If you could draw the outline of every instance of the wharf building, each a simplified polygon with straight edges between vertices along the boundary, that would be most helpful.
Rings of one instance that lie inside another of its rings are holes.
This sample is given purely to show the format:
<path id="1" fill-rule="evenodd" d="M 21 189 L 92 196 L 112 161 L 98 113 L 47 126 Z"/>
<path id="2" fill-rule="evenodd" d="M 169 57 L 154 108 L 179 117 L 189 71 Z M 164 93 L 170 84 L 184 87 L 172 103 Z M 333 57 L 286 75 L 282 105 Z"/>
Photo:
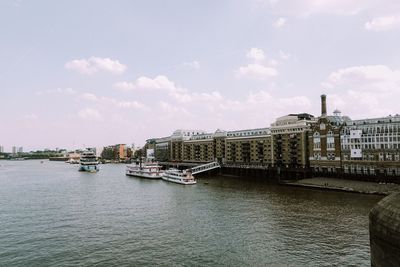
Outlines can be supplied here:
<path id="1" fill-rule="evenodd" d="M 306 168 L 309 166 L 308 161 L 308 133 L 315 124 L 316 120 L 313 115 L 304 113 L 300 114 L 292 114 L 278 118 L 271 126 L 272 142 L 272 157 L 274 166 L 293 169 L 294 168 Z"/>
<path id="2" fill-rule="evenodd" d="M 347 116 L 342 116 L 340 111 L 336 109 L 331 116 L 327 114 L 327 106 L 326 95 L 321 95 L 321 115 L 317 118 L 307 113 L 291 114 L 277 118 L 270 127 L 231 131 L 217 130 L 211 134 L 201 130 L 177 130 L 169 137 L 148 139 L 145 147 L 153 147 L 156 160 L 163 162 L 198 164 L 216 161 L 226 167 L 259 168 L 272 171 L 274 175 L 280 175 L 297 177 L 318 176 L 362 179 L 367 180 L 400 182 L 400 115 L 371 119 L 352 120 Z"/>
<path id="3" fill-rule="evenodd" d="M 307 133 L 316 122 L 316 120 L 312 115 L 305 113 L 300 114 L 292 114 L 278 118 L 269 128 L 260 128 L 232 131 L 217 130 L 213 133 L 208 133 L 202 130 L 176 130 L 170 137 L 155 138 L 147 140 L 146 148 L 153 146 L 155 150 L 155 156 L 156 160 L 163 162 L 203 163 L 216 161 L 226 166 L 245 166 L 269 168 L 275 167 L 290 168 L 306 168 L 308 165 Z"/>
<path id="4" fill-rule="evenodd" d="M 326 111 L 326 95 L 321 95 L 321 116 L 309 135 L 309 155 L 310 167 L 314 175 L 319 176 L 326 176 L 360 178 L 364 180 L 387 181 L 392 181 L 397 182 L 400 175 L 400 116 L 398 115 L 371 119 L 352 120 L 346 116 L 341 116 L 340 111 L 335 110 L 333 116 L 327 116 Z"/>
<path id="5" fill-rule="evenodd" d="M 361 120 L 355 120 L 344 125 L 341 131 L 341 138 L 342 160 L 343 171 L 345 175 L 349 174 L 391 177 L 400 175 L 400 115 L 381 118 Z"/>
<path id="6" fill-rule="evenodd" d="M 340 110 L 335 110 L 333 116 L 327 116 L 326 95 L 321 95 L 321 115 L 309 134 L 309 162 L 312 170 L 315 175 L 322 174 L 325 176 L 334 176 L 342 174 L 341 145 L 341 131 L 345 122 L 350 121 L 350 117 L 342 116 Z"/>

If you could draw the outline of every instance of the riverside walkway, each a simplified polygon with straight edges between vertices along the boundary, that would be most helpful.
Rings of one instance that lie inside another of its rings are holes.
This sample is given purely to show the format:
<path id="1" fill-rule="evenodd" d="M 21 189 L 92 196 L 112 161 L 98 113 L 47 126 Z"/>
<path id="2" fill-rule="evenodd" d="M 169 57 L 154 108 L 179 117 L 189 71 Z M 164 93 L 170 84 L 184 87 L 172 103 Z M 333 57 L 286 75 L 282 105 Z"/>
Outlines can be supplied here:
<path id="1" fill-rule="evenodd" d="M 218 168 L 220 168 L 221 167 L 218 162 L 213 162 L 209 163 L 201 165 L 191 168 L 192 173 L 193 175 L 196 174 L 204 172 Z"/>
<path id="2" fill-rule="evenodd" d="M 367 182 L 352 180 L 333 178 L 315 177 L 317 178 L 311 178 L 303 179 L 296 181 L 281 182 L 282 184 L 294 186 L 305 187 L 319 189 L 343 191 L 361 193 L 369 194 L 388 195 L 395 192 L 400 192 L 400 184 Z"/>

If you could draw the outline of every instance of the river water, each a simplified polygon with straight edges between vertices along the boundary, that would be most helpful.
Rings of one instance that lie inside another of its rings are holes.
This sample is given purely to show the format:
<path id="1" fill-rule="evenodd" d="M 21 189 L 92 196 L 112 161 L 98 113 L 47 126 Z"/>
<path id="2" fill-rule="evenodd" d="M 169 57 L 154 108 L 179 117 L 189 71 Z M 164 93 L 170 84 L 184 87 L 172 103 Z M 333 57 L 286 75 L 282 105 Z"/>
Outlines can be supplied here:
<path id="1" fill-rule="evenodd" d="M 227 266 L 266 266 L 270 265 L 287 266 L 365 266 L 370 265 L 368 223 L 368 212 L 381 198 L 376 196 L 323 191 L 267 184 L 250 178 L 216 177 L 199 177 L 197 185 L 187 186 L 170 183 L 160 180 L 149 180 L 124 176 L 124 165 L 101 165 L 101 171 L 94 174 L 77 172 L 78 166 L 60 162 L 38 161 L 0 161 L 0 266 Z"/>

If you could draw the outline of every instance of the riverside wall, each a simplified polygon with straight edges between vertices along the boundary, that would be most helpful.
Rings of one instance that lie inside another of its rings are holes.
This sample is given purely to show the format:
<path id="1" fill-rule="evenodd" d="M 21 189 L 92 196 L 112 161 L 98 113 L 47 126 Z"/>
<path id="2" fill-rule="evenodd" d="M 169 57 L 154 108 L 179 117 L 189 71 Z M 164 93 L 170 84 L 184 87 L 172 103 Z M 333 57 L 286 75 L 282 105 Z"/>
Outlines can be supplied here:
<path id="1" fill-rule="evenodd" d="M 224 165 L 221 169 L 221 173 L 231 175 L 248 177 L 257 178 L 272 182 L 278 182 L 290 180 L 297 180 L 304 179 L 308 177 L 311 177 L 311 173 L 309 169 L 303 168 L 290 168 L 268 167 L 263 167 L 240 165 Z"/>

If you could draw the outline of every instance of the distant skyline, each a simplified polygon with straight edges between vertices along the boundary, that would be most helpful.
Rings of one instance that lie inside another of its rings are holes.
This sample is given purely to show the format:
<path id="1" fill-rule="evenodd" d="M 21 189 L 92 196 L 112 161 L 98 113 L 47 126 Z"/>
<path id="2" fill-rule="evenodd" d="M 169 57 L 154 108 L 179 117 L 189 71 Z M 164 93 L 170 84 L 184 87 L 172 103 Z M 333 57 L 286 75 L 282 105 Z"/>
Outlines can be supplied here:
<path id="1" fill-rule="evenodd" d="M 24 151 L 42 149 L 96 147 L 120 143 L 143 145 L 147 138 L 169 136 L 175 129 L 200 129 L 210 132 L 220 129 L 232 130 L 267 127 L 278 117 L 293 113 L 305 112 L 320 116 L 320 94 L 327 94 L 328 114 L 337 108 L 352 119 L 380 117 L 400 113 L 400 0 L 290 0 L 152 1 L 41 1 L 5 0 L 0 2 L 0 145 L 9 152 L 12 146 L 24 147 Z"/>

